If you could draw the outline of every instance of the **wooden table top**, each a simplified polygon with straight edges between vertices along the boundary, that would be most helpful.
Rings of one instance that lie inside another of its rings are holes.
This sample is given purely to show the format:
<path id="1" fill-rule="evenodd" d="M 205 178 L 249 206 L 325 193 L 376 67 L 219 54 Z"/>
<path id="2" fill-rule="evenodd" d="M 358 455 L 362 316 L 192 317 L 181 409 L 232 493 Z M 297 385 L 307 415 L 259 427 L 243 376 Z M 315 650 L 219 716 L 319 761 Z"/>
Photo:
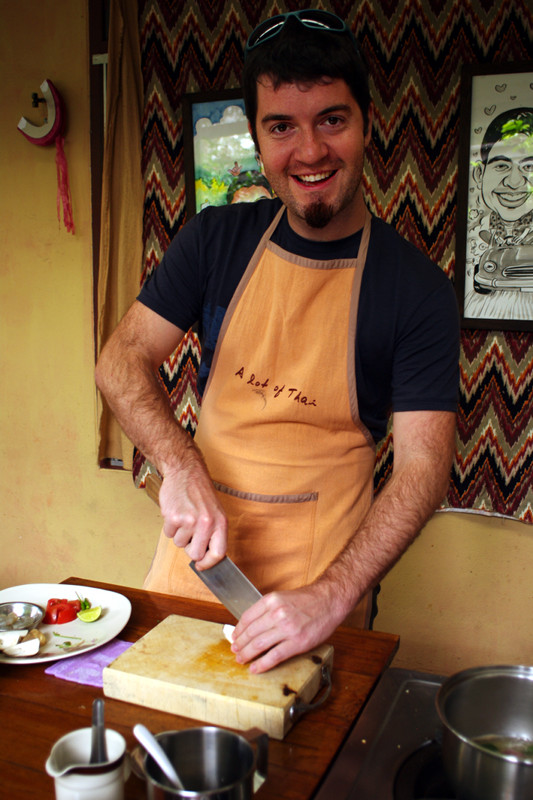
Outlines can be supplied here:
<path id="1" fill-rule="evenodd" d="M 258 800 L 308 800 L 313 797 L 329 766 L 382 672 L 389 664 L 398 647 L 399 638 L 394 635 L 339 627 L 329 641 L 335 647 L 331 695 L 323 706 L 303 716 L 282 741 L 269 740 L 268 777 L 257 793 Z M 14 800 L 53 800 L 55 783 L 45 772 L 45 762 L 55 741 L 73 729 L 90 726 L 93 699 L 104 696 L 102 689 L 66 681 L 44 673 L 50 661 L 33 665 L 0 663 L 0 781 L 2 796 Z M 177 614 L 224 623 L 235 623 L 228 611 L 219 605 L 148 592 L 121 586 L 72 577 L 63 582 L 120 592 L 132 602 L 132 612 L 129 622 L 117 638 L 133 643 L 170 614 Z M 130 752 L 138 745 L 131 730 L 139 721 L 154 733 L 195 727 L 203 723 L 105 697 L 105 725 L 118 731 L 125 737 Z M 139 800 L 146 797 L 145 783 L 132 773 L 125 786 L 125 800 Z"/>

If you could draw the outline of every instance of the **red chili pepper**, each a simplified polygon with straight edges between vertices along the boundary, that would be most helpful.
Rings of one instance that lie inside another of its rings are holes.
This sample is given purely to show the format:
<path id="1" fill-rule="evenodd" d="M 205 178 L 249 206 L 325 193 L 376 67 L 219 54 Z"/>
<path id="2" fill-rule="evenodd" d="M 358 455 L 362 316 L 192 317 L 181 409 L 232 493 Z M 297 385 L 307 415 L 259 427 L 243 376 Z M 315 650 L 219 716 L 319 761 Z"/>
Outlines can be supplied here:
<path id="1" fill-rule="evenodd" d="M 79 600 L 72 600 L 53 598 L 48 601 L 45 614 L 43 621 L 44 624 L 61 624 L 70 622 L 76 619 L 78 611 L 81 610 L 81 604 Z"/>

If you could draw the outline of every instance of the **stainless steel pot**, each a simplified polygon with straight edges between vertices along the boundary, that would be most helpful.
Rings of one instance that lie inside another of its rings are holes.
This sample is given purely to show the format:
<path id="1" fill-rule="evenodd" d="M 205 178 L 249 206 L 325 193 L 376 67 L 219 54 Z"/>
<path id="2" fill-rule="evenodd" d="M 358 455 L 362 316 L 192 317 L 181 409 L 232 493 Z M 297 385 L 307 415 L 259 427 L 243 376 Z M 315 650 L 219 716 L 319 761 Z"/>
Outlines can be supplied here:
<path id="1" fill-rule="evenodd" d="M 475 740 L 479 737 L 491 735 L 518 738 L 533 741 L 533 668 L 522 666 L 495 666 L 474 668 L 453 675 L 443 683 L 437 694 L 436 701 L 437 710 L 443 726 L 443 762 L 451 784 L 461 800 L 523 800 L 533 797 L 533 763 L 520 757 L 490 751 Z"/>
<path id="2" fill-rule="evenodd" d="M 253 795 L 264 781 L 267 773 L 268 749 L 268 735 L 256 729 L 238 734 L 212 725 L 179 731 L 171 731 L 157 734 L 155 738 L 169 757 L 186 789 L 180 790 L 171 787 L 159 767 L 150 755 L 146 754 L 143 769 L 147 784 L 147 800 L 252 800 Z"/>

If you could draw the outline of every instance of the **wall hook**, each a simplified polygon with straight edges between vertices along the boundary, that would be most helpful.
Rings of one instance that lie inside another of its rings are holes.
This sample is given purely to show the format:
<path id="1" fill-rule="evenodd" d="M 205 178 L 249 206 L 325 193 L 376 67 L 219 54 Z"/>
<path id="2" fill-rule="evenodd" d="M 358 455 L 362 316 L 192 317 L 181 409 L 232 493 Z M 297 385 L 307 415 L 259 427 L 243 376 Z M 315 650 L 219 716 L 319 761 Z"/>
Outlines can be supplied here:
<path id="1" fill-rule="evenodd" d="M 36 107 L 40 102 L 46 102 L 47 108 L 46 121 L 41 125 L 35 125 L 30 122 L 23 116 L 18 123 L 18 128 L 28 140 L 35 144 L 42 145 L 47 145 L 53 142 L 62 132 L 64 121 L 64 112 L 60 96 L 51 80 L 45 80 L 40 86 L 42 98 L 36 92 L 32 94 L 32 100 L 35 98 L 34 106 Z"/>
<path id="2" fill-rule="evenodd" d="M 31 143 L 44 146 L 55 142 L 56 152 L 56 162 L 58 182 L 57 207 L 58 220 L 60 220 L 60 210 L 62 205 L 64 222 L 68 232 L 75 233 L 72 212 L 67 163 L 64 151 L 64 143 L 63 134 L 65 122 L 65 113 L 61 97 L 51 80 L 45 80 L 40 87 L 42 98 L 36 92 L 32 94 L 32 106 L 37 107 L 40 102 L 45 102 L 47 107 L 46 118 L 43 125 L 35 125 L 23 116 L 17 126 L 20 131 Z"/>
<path id="3" fill-rule="evenodd" d="M 31 96 L 32 100 L 32 106 L 33 108 L 37 108 L 40 102 L 41 103 L 46 103 L 46 99 L 43 97 L 39 97 L 37 93 L 38 92 L 33 92 Z"/>

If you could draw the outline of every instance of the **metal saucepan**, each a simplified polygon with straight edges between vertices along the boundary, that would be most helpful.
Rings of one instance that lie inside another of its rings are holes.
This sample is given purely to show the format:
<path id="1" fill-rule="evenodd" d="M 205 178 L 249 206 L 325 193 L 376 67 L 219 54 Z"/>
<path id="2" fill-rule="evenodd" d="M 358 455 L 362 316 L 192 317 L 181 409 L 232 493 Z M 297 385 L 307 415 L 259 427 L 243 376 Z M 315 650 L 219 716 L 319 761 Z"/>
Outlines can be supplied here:
<path id="1" fill-rule="evenodd" d="M 450 782 L 461 800 L 521 800 L 533 797 L 533 667 L 519 666 L 490 666 L 469 669 L 453 675 L 443 683 L 436 696 L 436 707 L 443 726 L 443 761 Z"/>
<path id="2" fill-rule="evenodd" d="M 149 753 L 139 754 L 135 751 L 132 755 L 134 772 L 145 779 L 148 800 L 242 800 L 250 800 L 266 779 L 268 756 L 268 735 L 256 729 L 239 733 L 213 726 L 204 726 L 178 731 L 169 731 L 157 734 L 155 738 L 172 763 L 185 789 L 180 790 L 171 786 L 160 767 Z"/>

